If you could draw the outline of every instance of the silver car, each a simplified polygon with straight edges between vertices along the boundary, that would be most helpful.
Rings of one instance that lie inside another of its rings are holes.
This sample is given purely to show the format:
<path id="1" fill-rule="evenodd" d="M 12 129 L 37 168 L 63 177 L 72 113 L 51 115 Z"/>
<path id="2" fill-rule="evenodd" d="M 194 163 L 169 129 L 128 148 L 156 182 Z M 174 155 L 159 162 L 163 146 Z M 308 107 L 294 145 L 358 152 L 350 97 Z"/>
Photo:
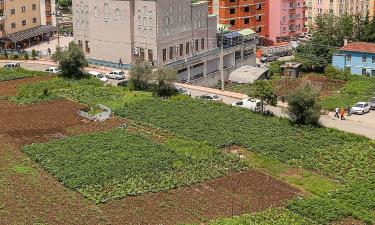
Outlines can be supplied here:
<path id="1" fill-rule="evenodd" d="M 368 103 L 370 107 L 371 110 L 375 110 L 375 97 L 372 97 L 369 101 L 369 103 Z"/>

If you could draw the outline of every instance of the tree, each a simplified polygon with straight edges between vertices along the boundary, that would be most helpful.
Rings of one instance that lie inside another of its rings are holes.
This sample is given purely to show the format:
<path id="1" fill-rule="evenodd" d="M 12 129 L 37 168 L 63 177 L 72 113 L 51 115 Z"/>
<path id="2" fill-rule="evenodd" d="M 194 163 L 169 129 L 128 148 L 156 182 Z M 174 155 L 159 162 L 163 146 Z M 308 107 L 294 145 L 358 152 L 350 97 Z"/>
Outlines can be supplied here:
<path id="1" fill-rule="evenodd" d="M 254 81 L 254 86 L 253 93 L 250 93 L 250 96 L 253 96 L 259 98 L 261 101 L 261 111 L 263 115 L 264 113 L 264 105 L 265 101 L 267 104 L 274 105 L 278 104 L 277 103 L 277 97 L 275 93 L 272 85 L 270 81 L 264 80 L 260 80 L 255 82 Z"/>
<path id="2" fill-rule="evenodd" d="M 152 76 L 152 67 L 150 63 L 139 59 L 134 63 L 130 71 L 130 83 L 131 89 L 136 90 L 147 90 L 148 88 L 148 83 Z"/>
<path id="3" fill-rule="evenodd" d="M 62 72 L 62 76 L 70 78 L 74 77 L 78 78 L 84 76 L 84 74 L 81 70 L 88 64 L 83 52 L 74 42 L 71 42 L 66 50 L 62 50 L 61 48 L 57 48 L 55 53 L 53 54 L 52 59 L 59 64 L 59 66 Z"/>
<path id="4" fill-rule="evenodd" d="M 175 88 L 173 83 L 176 79 L 176 71 L 172 69 L 164 67 L 161 67 L 153 73 L 153 80 L 155 81 L 155 85 L 153 89 L 154 96 L 155 95 L 161 97 L 168 97 L 173 95 L 176 94 L 176 88 Z"/>
<path id="5" fill-rule="evenodd" d="M 313 125 L 319 125 L 320 114 L 321 106 L 317 103 L 318 93 L 314 91 L 310 85 L 306 85 L 297 89 L 288 95 L 288 112 L 291 119 L 294 123 L 301 125 L 306 125 L 308 124 Z"/>
<path id="6" fill-rule="evenodd" d="M 72 0 L 58 0 L 57 2 L 60 7 L 65 8 L 71 8 L 72 4 Z"/>

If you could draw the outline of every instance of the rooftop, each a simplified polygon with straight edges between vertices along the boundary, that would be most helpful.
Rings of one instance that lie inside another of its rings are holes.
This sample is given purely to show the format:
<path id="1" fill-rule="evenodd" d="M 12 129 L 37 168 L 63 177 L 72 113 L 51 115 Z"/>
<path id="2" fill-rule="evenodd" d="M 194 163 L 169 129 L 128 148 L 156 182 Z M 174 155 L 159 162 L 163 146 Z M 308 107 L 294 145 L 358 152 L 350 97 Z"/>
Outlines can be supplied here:
<path id="1" fill-rule="evenodd" d="M 340 49 L 340 50 L 345 51 L 359 52 L 368 53 L 374 53 L 375 55 L 375 43 L 365 42 L 352 42 L 354 43 L 350 43 Z"/>

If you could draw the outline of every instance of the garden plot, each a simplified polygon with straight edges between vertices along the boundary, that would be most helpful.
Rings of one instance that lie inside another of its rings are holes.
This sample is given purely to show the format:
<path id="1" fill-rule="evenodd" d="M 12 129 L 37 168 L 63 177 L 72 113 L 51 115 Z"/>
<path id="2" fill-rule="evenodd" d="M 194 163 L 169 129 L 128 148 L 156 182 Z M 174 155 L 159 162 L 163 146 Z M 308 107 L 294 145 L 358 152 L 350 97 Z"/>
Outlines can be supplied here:
<path id="1" fill-rule="evenodd" d="M 38 77 L 33 77 L 21 79 L 17 79 L 13 80 L 5 81 L 0 82 L 0 96 L 7 96 L 16 95 L 17 93 L 17 88 L 22 85 L 33 83 L 36 83 L 42 81 L 49 80 L 53 77 L 47 76 L 40 76 Z"/>

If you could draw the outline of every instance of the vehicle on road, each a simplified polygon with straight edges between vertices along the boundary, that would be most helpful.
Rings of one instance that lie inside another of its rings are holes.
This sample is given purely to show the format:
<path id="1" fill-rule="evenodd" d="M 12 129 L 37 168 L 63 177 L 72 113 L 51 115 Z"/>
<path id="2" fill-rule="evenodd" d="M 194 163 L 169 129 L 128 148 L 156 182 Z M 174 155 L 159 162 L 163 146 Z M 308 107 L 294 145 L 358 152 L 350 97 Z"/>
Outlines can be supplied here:
<path id="1" fill-rule="evenodd" d="M 211 94 L 203 94 L 205 95 L 198 96 L 195 98 L 204 100 L 215 101 L 219 102 L 223 101 L 223 98 L 217 95 Z"/>
<path id="2" fill-rule="evenodd" d="M 246 98 L 248 99 L 243 99 L 237 102 L 233 103 L 232 102 L 232 106 L 244 108 L 248 109 L 252 111 L 261 111 L 261 101 L 258 99 L 250 98 Z"/>
<path id="3" fill-rule="evenodd" d="M 19 68 L 20 68 L 20 63 L 6 63 L 4 66 L 4 68 L 8 69 Z"/>
<path id="4" fill-rule="evenodd" d="M 375 97 L 372 97 L 369 101 L 369 105 L 371 110 L 375 110 Z"/>
<path id="5" fill-rule="evenodd" d="M 352 115 L 353 114 L 358 114 L 362 115 L 366 113 L 370 112 L 370 107 L 368 103 L 366 102 L 359 102 L 357 103 L 352 107 L 350 111 Z"/>
<path id="6" fill-rule="evenodd" d="M 106 78 L 112 79 L 121 80 L 125 79 L 125 73 L 123 71 L 119 70 L 114 70 L 110 72 L 105 75 Z"/>
<path id="7" fill-rule="evenodd" d="M 46 72 L 53 74 L 60 74 L 61 73 L 61 69 L 57 67 L 50 67 L 45 70 L 43 71 Z"/>
<path id="8" fill-rule="evenodd" d="M 103 82 L 108 82 L 108 78 L 105 77 L 102 73 L 95 71 L 89 71 L 88 74 L 98 79 Z"/>
<path id="9" fill-rule="evenodd" d="M 276 61 L 278 58 L 278 57 L 272 54 L 267 54 L 263 55 L 260 59 L 260 61 L 261 63 L 270 62 Z"/>
<path id="10" fill-rule="evenodd" d="M 191 93 L 187 90 L 180 87 L 176 87 L 177 92 L 183 95 L 191 96 Z"/>

